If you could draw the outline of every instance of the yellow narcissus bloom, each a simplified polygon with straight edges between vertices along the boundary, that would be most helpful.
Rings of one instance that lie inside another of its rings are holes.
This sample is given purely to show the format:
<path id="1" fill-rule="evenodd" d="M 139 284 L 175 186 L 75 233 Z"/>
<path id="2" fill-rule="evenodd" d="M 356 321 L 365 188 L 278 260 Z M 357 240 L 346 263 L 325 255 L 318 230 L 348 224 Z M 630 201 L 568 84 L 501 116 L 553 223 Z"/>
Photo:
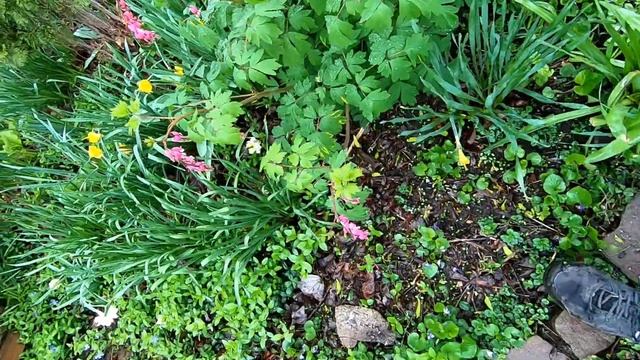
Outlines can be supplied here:
<path id="1" fill-rule="evenodd" d="M 463 166 L 466 170 L 468 164 L 470 164 L 470 160 L 464 153 L 461 147 L 459 146 L 457 150 L 458 154 L 458 164 L 459 166 Z"/>
<path id="2" fill-rule="evenodd" d="M 90 144 L 94 144 L 98 143 L 101 139 L 102 135 L 99 133 L 94 131 L 90 131 L 89 133 L 88 131 L 86 138 Z"/>
<path id="3" fill-rule="evenodd" d="M 143 93 L 149 94 L 152 93 L 153 89 L 153 86 L 151 82 L 147 79 L 142 79 L 144 80 L 140 80 L 137 84 L 138 86 L 138 90 Z"/>
<path id="4" fill-rule="evenodd" d="M 175 67 L 174 65 L 174 74 L 181 77 L 184 76 L 184 68 L 176 65 Z"/>
<path id="5" fill-rule="evenodd" d="M 103 152 L 99 147 L 94 145 L 90 145 L 88 148 L 88 154 L 90 159 L 96 158 L 94 159 L 101 159 L 103 156 Z"/>

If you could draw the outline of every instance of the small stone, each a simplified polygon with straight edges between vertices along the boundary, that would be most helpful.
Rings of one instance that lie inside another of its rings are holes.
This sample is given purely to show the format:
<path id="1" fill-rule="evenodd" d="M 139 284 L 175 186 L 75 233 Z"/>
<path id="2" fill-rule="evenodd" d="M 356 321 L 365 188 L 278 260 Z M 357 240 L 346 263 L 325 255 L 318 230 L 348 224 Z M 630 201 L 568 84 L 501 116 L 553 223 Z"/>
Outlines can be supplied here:
<path id="1" fill-rule="evenodd" d="M 507 356 L 507 360 L 540 360 L 544 359 L 557 360 L 569 360 L 564 354 L 555 351 L 553 346 L 539 336 L 533 336 L 527 340 L 523 347 L 510 350 Z"/>
<path id="2" fill-rule="evenodd" d="M 581 359 L 598 353 L 612 345 L 617 337 L 606 334 L 588 325 L 571 315 L 566 311 L 564 311 L 554 319 L 554 327 L 556 331 L 571 348 L 576 357 Z"/>
<path id="3" fill-rule="evenodd" d="M 304 295 L 311 297 L 318 301 L 322 301 L 324 297 L 325 286 L 321 278 L 317 275 L 309 274 L 306 279 L 299 281 L 298 287 Z"/>
<path id="4" fill-rule="evenodd" d="M 627 207 L 621 219 L 619 227 L 605 238 L 609 246 L 604 252 L 607 258 L 637 284 L 640 280 L 640 195 L 638 195 Z"/>
<path id="5" fill-rule="evenodd" d="M 342 305 L 335 308 L 336 330 L 343 346 L 347 348 L 352 348 L 356 346 L 359 341 L 388 345 L 392 345 L 395 340 L 395 336 L 389 327 L 389 325 L 379 312 L 374 310 L 356 306 Z"/>
<path id="6" fill-rule="evenodd" d="M 292 312 L 291 316 L 292 318 L 292 323 L 295 324 L 303 324 L 307 321 L 307 317 L 305 308 L 306 307 L 302 306 L 300 308 Z"/>

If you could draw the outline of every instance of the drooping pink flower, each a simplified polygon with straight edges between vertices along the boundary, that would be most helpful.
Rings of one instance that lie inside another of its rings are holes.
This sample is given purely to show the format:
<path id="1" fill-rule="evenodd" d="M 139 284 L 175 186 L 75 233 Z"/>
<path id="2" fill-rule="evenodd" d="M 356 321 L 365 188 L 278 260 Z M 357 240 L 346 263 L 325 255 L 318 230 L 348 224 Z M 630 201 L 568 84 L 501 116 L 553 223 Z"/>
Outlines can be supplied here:
<path id="1" fill-rule="evenodd" d="M 201 10 L 197 7 L 194 5 L 190 5 L 189 7 L 189 11 L 196 17 L 200 18 L 201 16 Z"/>
<path id="2" fill-rule="evenodd" d="M 369 232 L 360 228 L 359 226 L 352 222 L 344 215 L 339 215 L 338 220 L 343 227 L 343 231 L 345 235 L 348 235 L 357 240 L 367 240 L 369 236 Z"/>
<path id="3" fill-rule="evenodd" d="M 168 158 L 173 162 L 181 162 L 182 160 L 186 155 L 184 149 L 181 147 L 174 147 L 169 149 L 165 149 L 164 155 Z"/>
<path id="4" fill-rule="evenodd" d="M 172 136 L 168 138 L 169 141 L 174 142 L 184 142 L 188 141 L 188 140 L 187 136 L 186 136 L 181 133 L 176 131 L 173 131 L 169 134 Z"/>
<path id="5" fill-rule="evenodd" d="M 207 164 L 205 162 L 196 160 L 194 156 L 188 155 L 186 154 L 184 148 L 177 146 L 179 147 L 173 147 L 169 149 L 165 149 L 164 153 L 167 158 L 173 162 L 177 163 L 185 167 L 188 171 L 200 173 L 210 171 L 213 169 Z"/>
<path id="6" fill-rule="evenodd" d="M 201 172 L 206 172 L 211 170 L 210 166 L 205 163 L 202 161 L 196 161 L 189 163 L 185 162 L 184 165 L 186 169 L 192 172 L 203 173 Z"/>
<path id="7" fill-rule="evenodd" d="M 124 23 L 130 32 L 131 31 L 135 38 L 143 42 L 148 43 L 153 42 L 156 38 L 155 32 L 148 30 L 142 29 L 142 24 L 138 17 L 133 14 L 125 0 L 118 0 L 118 4 L 122 12 L 122 18 Z"/>

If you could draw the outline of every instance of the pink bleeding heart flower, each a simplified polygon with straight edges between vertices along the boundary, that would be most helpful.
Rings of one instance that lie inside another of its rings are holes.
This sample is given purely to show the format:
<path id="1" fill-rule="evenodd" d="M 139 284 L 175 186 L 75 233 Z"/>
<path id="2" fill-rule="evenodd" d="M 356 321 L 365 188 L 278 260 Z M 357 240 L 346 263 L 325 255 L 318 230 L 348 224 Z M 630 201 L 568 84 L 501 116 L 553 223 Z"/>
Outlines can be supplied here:
<path id="1" fill-rule="evenodd" d="M 169 149 L 165 149 L 164 153 L 167 158 L 173 162 L 181 162 L 184 157 L 186 156 L 184 149 L 181 147 L 174 147 Z"/>
<path id="2" fill-rule="evenodd" d="M 194 156 L 187 155 L 184 149 L 178 146 L 169 149 L 165 149 L 164 153 L 167 158 L 173 162 L 177 163 L 185 167 L 189 171 L 199 173 L 210 171 L 213 169 L 207 164 L 205 162 L 196 160 Z"/>
<path id="3" fill-rule="evenodd" d="M 211 167 L 205 163 L 201 161 L 193 161 L 195 162 L 187 163 L 185 161 L 184 165 L 187 170 L 192 172 L 201 173 L 211 171 Z"/>
<path id="4" fill-rule="evenodd" d="M 196 17 L 200 18 L 201 16 L 201 10 L 197 7 L 194 5 L 190 5 L 189 7 L 189 11 Z"/>
<path id="5" fill-rule="evenodd" d="M 138 17 L 133 14 L 125 0 L 119 0 L 118 3 L 120 8 L 122 12 L 122 18 L 124 23 L 128 29 L 134 36 L 137 39 L 148 44 L 154 41 L 157 37 L 155 32 L 148 30 L 142 29 L 142 24 Z"/>
<path id="6" fill-rule="evenodd" d="M 185 142 L 189 141 L 187 137 L 183 134 L 179 132 L 175 131 L 173 131 L 169 134 L 172 136 L 168 138 L 169 141 L 174 142 Z"/>
<path id="7" fill-rule="evenodd" d="M 367 240 L 369 237 L 369 232 L 360 228 L 359 226 L 351 222 L 345 215 L 341 215 L 337 218 L 343 227 L 343 231 L 345 235 L 348 235 L 357 240 Z"/>

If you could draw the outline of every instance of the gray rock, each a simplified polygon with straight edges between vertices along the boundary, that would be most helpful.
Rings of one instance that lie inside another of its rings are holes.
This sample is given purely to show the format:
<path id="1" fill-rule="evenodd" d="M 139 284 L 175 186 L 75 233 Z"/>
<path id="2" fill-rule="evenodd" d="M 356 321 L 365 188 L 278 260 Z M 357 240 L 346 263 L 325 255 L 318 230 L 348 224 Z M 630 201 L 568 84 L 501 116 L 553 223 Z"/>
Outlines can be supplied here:
<path id="1" fill-rule="evenodd" d="M 309 274 L 306 279 L 299 281 L 298 287 L 302 292 L 306 296 L 312 297 L 318 301 L 322 301 L 324 297 L 325 286 L 321 278 L 317 275 Z"/>
<path id="2" fill-rule="evenodd" d="M 307 321 L 307 317 L 305 308 L 306 307 L 302 306 L 297 310 L 292 312 L 292 323 L 295 324 L 303 324 Z"/>
<path id="3" fill-rule="evenodd" d="M 390 329 L 388 324 L 381 314 L 374 310 L 356 306 L 343 305 L 335 308 L 336 330 L 343 346 L 347 348 L 352 348 L 356 346 L 359 341 L 391 345 L 395 342 L 395 336 Z"/>
<path id="4" fill-rule="evenodd" d="M 618 267 L 624 273 L 636 283 L 640 281 L 640 195 L 638 195 L 627 207 L 622 217 L 619 227 L 605 238 L 609 246 L 604 252 L 607 258 Z"/>
<path id="5" fill-rule="evenodd" d="M 507 360 L 568 360 L 568 357 L 564 354 L 557 352 L 552 345 L 537 335 L 528 339 L 524 346 L 520 348 L 510 350 L 507 356 Z"/>
<path id="6" fill-rule="evenodd" d="M 576 357 L 583 359 L 591 355 L 598 353 L 612 345 L 617 337 L 603 333 L 572 316 L 566 311 L 564 311 L 554 319 L 554 327 L 556 331 L 571 348 Z"/>

